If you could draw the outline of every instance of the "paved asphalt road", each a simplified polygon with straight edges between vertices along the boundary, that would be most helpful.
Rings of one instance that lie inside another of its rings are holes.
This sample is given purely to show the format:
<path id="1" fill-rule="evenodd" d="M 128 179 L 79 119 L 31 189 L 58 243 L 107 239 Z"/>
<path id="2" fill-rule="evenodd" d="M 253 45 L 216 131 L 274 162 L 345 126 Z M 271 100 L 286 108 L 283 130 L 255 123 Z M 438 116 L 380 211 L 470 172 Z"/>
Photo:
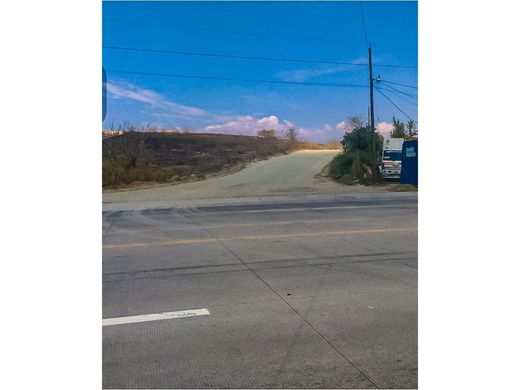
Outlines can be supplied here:
<path id="1" fill-rule="evenodd" d="M 417 388 L 417 197 L 415 193 L 349 194 L 346 188 L 344 195 L 325 195 L 311 199 L 287 201 L 237 202 L 233 204 L 117 210 L 114 203 L 103 212 L 103 388 Z"/>

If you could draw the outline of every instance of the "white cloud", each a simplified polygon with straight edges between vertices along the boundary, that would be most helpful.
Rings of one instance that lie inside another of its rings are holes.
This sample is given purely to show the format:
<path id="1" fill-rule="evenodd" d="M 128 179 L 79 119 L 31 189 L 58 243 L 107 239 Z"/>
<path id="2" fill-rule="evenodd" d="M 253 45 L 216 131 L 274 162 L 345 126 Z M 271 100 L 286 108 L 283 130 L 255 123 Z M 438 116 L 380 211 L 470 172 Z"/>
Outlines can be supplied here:
<path id="1" fill-rule="evenodd" d="M 178 125 L 180 119 L 186 120 L 190 123 L 199 123 L 199 125 L 192 126 L 202 132 L 213 133 L 247 135 L 256 135 L 260 129 L 274 129 L 280 138 L 288 127 L 296 127 L 300 138 L 317 142 L 326 142 L 332 140 L 341 140 L 345 129 L 341 126 L 344 122 L 337 123 L 335 127 L 327 123 L 319 127 L 297 127 L 291 120 L 281 119 L 274 115 L 245 115 L 241 116 L 225 115 L 218 115 L 199 108 L 180 104 L 170 100 L 163 95 L 152 90 L 139 87 L 127 82 L 112 82 L 107 84 L 107 91 L 112 99 L 125 99 L 138 102 L 150 107 L 139 111 L 149 117 L 153 118 L 152 125 L 161 128 L 182 127 L 191 125 Z M 215 124 L 205 125 L 212 122 Z"/>
<path id="2" fill-rule="evenodd" d="M 340 130 L 345 131 L 346 122 L 344 121 L 340 121 L 342 122 L 337 123 L 335 127 L 336 127 L 336 129 Z"/>
<path id="3" fill-rule="evenodd" d="M 291 70 L 278 72 L 277 77 L 284 81 L 290 81 L 301 82 L 317 77 L 327 75 L 335 74 L 348 71 L 354 69 L 359 69 L 360 67 L 356 65 L 348 64 L 342 65 L 321 65 L 316 67 Z M 354 64 L 358 64 L 365 63 L 367 59 L 361 57 L 349 62 L 351 62 Z"/>
<path id="4" fill-rule="evenodd" d="M 385 122 L 381 122 L 377 125 L 376 129 L 380 134 L 385 135 L 389 134 L 393 129 L 393 125 L 390 123 Z M 338 123 L 335 126 L 337 130 L 345 131 L 346 122 L 344 121 L 342 121 Z"/>
<path id="5" fill-rule="evenodd" d="M 271 115 L 257 119 L 252 116 L 246 115 L 248 116 L 238 116 L 227 122 L 226 123 L 206 126 L 203 130 L 205 132 L 227 134 L 250 135 L 256 135 L 259 130 L 264 129 L 275 129 L 279 135 L 288 127 L 287 123 L 292 123 L 288 121 L 283 121 L 284 124 L 280 123 L 278 117 Z"/>
<path id="6" fill-rule="evenodd" d="M 317 142 L 321 142 L 338 141 L 342 140 L 344 134 L 344 130 L 340 128 L 331 126 L 330 124 L 325 124 L 320 127 L 302 128 L 298 128 L 298 133 L 301 138 L 312 141 Z"/>
<path id="7" fill-rule="evenodd" d="M 120 83 L 107 83 L 107 92 L 115 99 L 128 99 L 149 105 L 161 111 L 160 115 L 163 115 L 174 118 L 194 118 L 207 116 L 208 114 L 205 110 L 195 107 L 180 104 L 167 99 L 165 96 L 152 90 L 141 88 L 133 84 L 126 82 Z"/>
<path id="8" fill-rule="evenodd" d="M 393 124 L 385 122 L 379 122 L 377 126 L 377 130 L 380 134 L 384 136 L 388 136 L 389 134 L 393 129 Z"/>
<path id="9" fill-rule="evenodd" d="M 290 120 L 284 120 L 280 121 L 279 118 L 273 115 L 257 118 L 248 115 L 236 117 L 232 120 L 225 123 L 207 126 L 202 131 L 204 132 L 226 134 L 249 135 L 256 135 L 258 131 L 265 128 L 276 130 L 279 137 L 283 136 L 284 131 L 289 127 L 296 127 L 299 139 L 317 142 L 326 142 L 334 140 L 341 140 L 345 130 L 333 126 L 329 124 L 325 124 L 320 127 L 297 127 Z"/>
<path id="10" fill-rule="evenodd" d="M 256 124 L 263 127 L 264 128 L 272 129 L 276 129 L 280 125 L 279 121 L 277 117 L 273 115 L 270 115 L 270 116 L 262 118 L 256 121 Z"/>

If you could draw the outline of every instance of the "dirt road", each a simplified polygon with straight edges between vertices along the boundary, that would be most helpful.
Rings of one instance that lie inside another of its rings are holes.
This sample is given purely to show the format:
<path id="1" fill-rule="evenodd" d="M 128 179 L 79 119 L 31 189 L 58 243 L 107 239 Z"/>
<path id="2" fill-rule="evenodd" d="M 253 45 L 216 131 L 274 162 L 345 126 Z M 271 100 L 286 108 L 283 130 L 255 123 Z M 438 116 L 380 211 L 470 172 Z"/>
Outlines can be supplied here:
<path id="1" fill-rule="evenodd" d="M 319 174 L 338 152 L 337 150 L 304 150 L 287 155 L 275 157 L 252 164 L 248 167 L 236 173 L 199 182 L 172 185 L 136 190 L 109 192 L 103 194 L 104 209 L 110 209 L 112 204 L 118 208 L 132 208 L 182 206 L 219 202 L 224 203 L 234 202 L 240 200 L 256 201 L 269 197 L 275 197 L 280 200 L 287 197 L 345 193 L 347 187 L 338 184 Z M 360 186 L 348 186 L 348 192 L 366 192 L 367 188 Z M 380 191 L 385 191 L 372 188 L 369 192 Z"/>

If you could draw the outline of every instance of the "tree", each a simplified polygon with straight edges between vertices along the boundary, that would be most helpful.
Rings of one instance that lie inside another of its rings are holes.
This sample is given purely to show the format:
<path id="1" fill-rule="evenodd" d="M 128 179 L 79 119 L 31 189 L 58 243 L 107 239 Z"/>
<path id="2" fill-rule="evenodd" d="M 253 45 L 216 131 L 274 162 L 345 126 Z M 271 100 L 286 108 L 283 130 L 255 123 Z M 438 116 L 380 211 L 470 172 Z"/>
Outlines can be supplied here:
<path id="1" fill-rule="evenodd" d="M 394 116 L 393 119 L 393 129 L 389 136 L 392 138 L 404 138 L 406 137 L 405 124 L 398 119 L 397 120 Z"/>
<path id="2" fill-rule="evenodd" d="M 407 123 L 407 129 L 408 131 L 407 138 L 409 138 L 413 137 L 417 135 L 417 129 L 416 122 L 413 120 L 409 120 Z"/>
<path id="3" fill-rule="evenodd" d="M 347 122 L 345 125 L 345 130 L 348 131 L 352 131 L 359 128 L 363 127 L 367 124 L 366 123 L 365 119 L 361 116 L 352 116 L 348 117 Z"/>
<path id="4" fill-rule="evenodd" d="M 289 127 L 285 132 L 285 137 L 288 141 L 292 143 L 297 141 L 298 133 L 298 131 L 293 127 Z"/>
<path id="5" fill-rule="evenodd" d="M 276 133 L 274 129 L 263 129 L 258 131 L 257 136 L 263 138 L 276 138 Z"/>
<path id="6" fill-rule="evenodd" d="M 359 117 L 350 117 L 347 121 L 345 134 L 342 141 L 343 148 L 343 152 L 336 161 L 343 165 L 336 170 L 340 173 L 346 174 L 347 173 L 351 174 L 353 180 L 357 180 L 361 182 L 368 182 L 372 175 L 371 167 L 372 165 L 372 132 L 369 126 L 366 125 L 366 122 Z M 383 143 L 383 137 L 376 133 L 376 152 L 378 156 L 381 152 Z"/>

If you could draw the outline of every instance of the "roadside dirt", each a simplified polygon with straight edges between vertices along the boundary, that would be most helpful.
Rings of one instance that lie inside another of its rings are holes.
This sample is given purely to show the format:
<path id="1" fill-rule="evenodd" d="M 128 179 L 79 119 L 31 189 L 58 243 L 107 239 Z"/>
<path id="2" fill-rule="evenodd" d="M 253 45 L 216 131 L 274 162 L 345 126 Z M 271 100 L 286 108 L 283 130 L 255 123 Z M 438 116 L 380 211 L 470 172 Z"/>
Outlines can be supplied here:
<path id="1" fill-rule="evenodd" d="M 394 192 L 417 192 L 418 188 L 412 185 L 406 184 L 390 184 L 386 186 L 387 191 Z"/>
<path id="2" fill-rule="evenodd" d="M 359 185 L 346 186 L 334 182 L 326 176 L 326 166 L 338 152 L 337 150 L 303 150 L 287 155 L 279 156 L 250 164 L 246 168 L 232 174 L 207 179 L 203 181 L 173 185 L 157 186 L 150 188 L 111 192 L 104 192 L 103 197 L 104 208 L 110 205 L 120 207 L 124 206 L 140 208 L 145 207 L 188 206 L 197 204 L 226 203 L 235 202 L 239 200 L 254 201 L 260 201 L 270 197 L 279 200 L 312 197 L 350 193 L 375 192 L 386 192 L 386 187 L 370 187 Z"/>
<path id="3" fill-rule="evenodd" d="M 203 176 L 198 175 L 193 175 L 185 177 L 178 181 L 160 182 L 149 181 L 141 182 L 134 182 L 123 186 L 103 188 L 103 193 L 123 192 L 128 191 L 148 189 L 160 187 L 166 187 L 184 184 L 205 181 L 212 178 L 220 177 L 230 175 L 236 173 L 261 160 L 256 160 L 252 161 L 238 163 L 231 166 L 227 166 L 220 171 L 208 173 Z"/>

